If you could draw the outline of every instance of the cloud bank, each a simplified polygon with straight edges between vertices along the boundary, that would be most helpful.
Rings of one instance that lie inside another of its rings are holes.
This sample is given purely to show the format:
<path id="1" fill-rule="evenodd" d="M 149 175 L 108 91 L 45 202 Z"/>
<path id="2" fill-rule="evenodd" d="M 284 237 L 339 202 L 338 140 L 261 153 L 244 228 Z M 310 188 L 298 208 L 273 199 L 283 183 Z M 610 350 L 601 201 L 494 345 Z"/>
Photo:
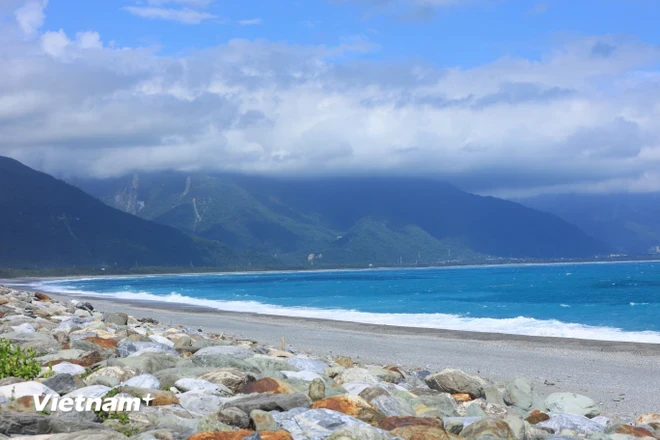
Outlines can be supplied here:
<path id="1" fill-rule="evenodd" d="M 567 191 L 660 191 L 660 48 L 634 40 L 609 36 L 581 37 L 566 41 L 537 60 L 508 57 L 472 69 L 438 68 L 421 64 L 391 64 L 363 59 L 378 46 L 362 39 L 336 46 L 293 46 L 261 40 L 238 40 L 183 56 L 163 56 L 148 48 L 104 46 L 101 34 L 87 30 L 74 35 L 38 31 L 44 19 L 32 9 L 16 10 L 15 32 L 0 33 L 0 152 L 56 175 L 111 177 L 138 170 L 197 169 L 292 175 L 367 173 L 425 175 L 449 180 L 468 190 L 504 195 Z M 29 1 L 30 8 L 46 3 Z"/>

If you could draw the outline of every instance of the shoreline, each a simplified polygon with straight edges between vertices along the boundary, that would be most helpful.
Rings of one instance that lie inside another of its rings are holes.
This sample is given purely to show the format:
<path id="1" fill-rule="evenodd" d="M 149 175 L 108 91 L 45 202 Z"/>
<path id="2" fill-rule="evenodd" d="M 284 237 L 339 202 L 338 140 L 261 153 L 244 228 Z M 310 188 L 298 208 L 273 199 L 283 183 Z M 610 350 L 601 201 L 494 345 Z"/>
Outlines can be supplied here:
<path id="1" fill-rule="evenodd" d="M 10 278 L 0 278 L 0 285 L 11 285 L 18 282 L 37 281 L 42 280 L 46 281 L 65 280 L 129 278 L 168 276 L 232 275 L 294 273 L 356 272 L 370 271 L 405 270 L 463 269 L 490 267 L 519 267 L 542 266 L 592 265 L 611 264 L 656 263 L 660 263 L 660 258 L 655 259 L 599 260 L 559 261 L 535 262 L 500 263 L 452 264 L 437 266 L 418 266 L 404 267 L 392 266 L 318 269 L 283 269 L 261 270 L 241 270 L 198 272 L 177 272 L 136 274 L 98 275 L 94 274 L 62 276 L 33 276 Z"/>
<path id="2" fill-rule="evenodd" d="M 365 362 L 384 364 L 394 363 L 405 367 L 435 370 L 449 367 L 456 368 L 494 380 L 508 380 L 517 375 L 528 377 L 540 383 L 553 383 L 543 389 L 544 393 L 563 391 L 582 393 L 591 397 L 602 406 L 604 413 L 626 416 L 647 412 L 657 412 L 659 403 L 657 393 L 650 384 L 654 383 L 660 375 L 660 344 L 617 342 L 473 332 L 370 324 L 310 318 L 299 318 L 251 313 L 222 311 L 201 306 L 137 300 L 116 300 L 94 296 L 74 295 L 49 292 L 50 296 L 62 301 L 73 299 L 89 301 L 98 309 L 109 312 L 125 312 L 138 317 L 151 317 L 168 324 L 202 328 L 206 331 L 225 332 L 278 345 L 283 337 L 290 343 L 315 355 L 347 355 Z"/>

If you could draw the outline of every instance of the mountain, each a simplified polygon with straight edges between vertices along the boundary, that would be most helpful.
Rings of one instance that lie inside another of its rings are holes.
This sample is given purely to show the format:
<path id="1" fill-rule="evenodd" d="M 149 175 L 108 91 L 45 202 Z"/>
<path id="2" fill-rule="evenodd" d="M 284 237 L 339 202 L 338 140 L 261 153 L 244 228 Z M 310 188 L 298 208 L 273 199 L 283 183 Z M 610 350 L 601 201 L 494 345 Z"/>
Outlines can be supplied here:
<path id="1" fill-rule="evenodd" d="M 551 213 L 577 225 L 584 230 L 588 231 L 595 237 L 608 244 L 620 252 L 637 255 L 641 254 L 660 253 L 660 193 L 645 193 L 635 194 L 576 194 L 546 195 L 518 200 L 523 204 L 532 208 Z"/>
<path id="2" fill-rule="evenodd" d="M 174 228 L 142 219 L 110 207 L 77 188 L 43 173 L 33 170 L 10 158 L 0 157 L 0 267 L 11 268 L 44 268 L 78 266 L 90 267 L 107 266 L 131 267 L 135 265 L 146 266 L 220 266 L 234 263 L 236 255 L 222 244 L 190 236 Z"/>
<path id="3" fill-rule="evenodd" d="M 283 264 L 338 265 L 417 265 L 450 262 L 476 262 L 492 257 L 541 259 L 589 257 L 611 251 L 607 246 L 563 220 L 509 201 L 469 194 L 447 183 L 428 179 L 410 178 L 354 177 L 288 179 L 222 174 L 162 172 L 138 174 L 117 179 L 73 182 L 111 206 L 207 239 L 220 241 L 238 250 L 268 253 Z"/>

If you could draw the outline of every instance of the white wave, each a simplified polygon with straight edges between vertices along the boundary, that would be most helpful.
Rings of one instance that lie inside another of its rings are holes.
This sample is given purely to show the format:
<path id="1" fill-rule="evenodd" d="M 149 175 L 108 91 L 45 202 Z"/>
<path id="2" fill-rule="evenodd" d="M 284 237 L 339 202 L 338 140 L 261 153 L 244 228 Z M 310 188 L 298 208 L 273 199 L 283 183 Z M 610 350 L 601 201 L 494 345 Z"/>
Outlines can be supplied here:
<path id="1" fill-rule="evenodd" d="M 567 304 L 560 304 L 560 307 L 565 308 L 570 308 L 571 306 Z"/>
<path id="2" fill-rule="evenodd" d="M 641 303 L 629 302 L 630 306 L 639 306 L 648 305 L 651 303 Z"/>
<path id="3" fill-rule="evenodd" d="M 343 309 L 324 309 L 304 307 L 288 307 L 266 304 L 255 301 L 228 301 L 205 299 L 190 297 L 174 292 L 168 295 L 157 295 L 147 292 L 127 292 L 102 293 L 72 289 L 62 286 L 39 283 L 43 290 L 68 294 L 101 297 L 105 298 L 160 302 L 201 306 L 223 311 L 251 313 L 290 317 L 311 318 L 381 325 L 423 328 L 547 337 L 556 337 L 593 340 L 627 342 L 660 343 L 660 332 L 648 331 L 626 331 L 612 327 L 592 326 L 576 323 L 568 323 L 557 320 L 545 320 L 523 317 L 501 319 L 495 318 L 476 318 L 450 314 L 388 313 L 374 313 Z"/>

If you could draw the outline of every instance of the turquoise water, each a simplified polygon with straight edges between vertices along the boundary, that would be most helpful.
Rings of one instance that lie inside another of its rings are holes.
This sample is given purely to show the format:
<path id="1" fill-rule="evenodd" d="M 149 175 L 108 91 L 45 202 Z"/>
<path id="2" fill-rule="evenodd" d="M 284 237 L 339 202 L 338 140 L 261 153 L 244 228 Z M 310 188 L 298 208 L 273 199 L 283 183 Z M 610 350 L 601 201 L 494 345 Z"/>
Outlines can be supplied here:
<path id="1" fill-rule="evenodd" d="M 423 269 L 302 272 L 155 276 L 47 281 L 34 286 L 45 290 L 204 305 L 218 309 L 396 325 L 517 334 L 572 337 L 589 339 L 622 340 L 660 343 L 660 263 L 633 263 L 499 266 Z"/>

